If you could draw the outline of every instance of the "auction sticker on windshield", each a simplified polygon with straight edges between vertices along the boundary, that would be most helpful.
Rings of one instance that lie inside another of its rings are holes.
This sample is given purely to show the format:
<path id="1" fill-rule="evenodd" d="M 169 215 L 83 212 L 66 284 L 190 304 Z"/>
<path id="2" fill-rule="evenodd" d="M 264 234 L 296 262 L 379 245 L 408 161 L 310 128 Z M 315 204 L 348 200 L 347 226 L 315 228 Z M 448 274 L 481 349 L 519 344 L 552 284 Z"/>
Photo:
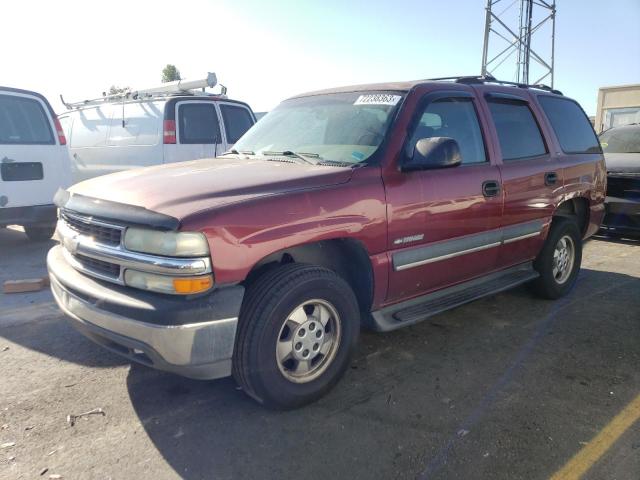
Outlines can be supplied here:
<path id="1" fill-rule="evenodd" d="M 363 95 L 360 95 L 353 105 L 396 105 L 401 97 L 400 95 L 386 94 L 367 94 Z"/>

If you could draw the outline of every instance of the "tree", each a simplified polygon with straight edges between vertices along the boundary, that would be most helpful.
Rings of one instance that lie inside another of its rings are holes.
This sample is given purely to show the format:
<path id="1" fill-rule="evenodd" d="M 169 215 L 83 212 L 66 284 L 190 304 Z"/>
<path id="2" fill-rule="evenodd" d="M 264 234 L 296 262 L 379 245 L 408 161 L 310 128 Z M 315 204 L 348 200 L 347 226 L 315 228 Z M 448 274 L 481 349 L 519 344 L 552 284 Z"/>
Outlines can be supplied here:
<path id="1" fill-rule="evenodd" d="M 123 93 L 129 90 L 129 87 L 119 87 L 115 85 L 111 85 L 108 92 L 109 95 L 113 95 L 121 93 Z"/>
<path id="2" fill-rule="evenodd" d="M 180 73 L 176 66 L 171 64 L 167 64 L 162 71 L 162 81 L 163 83 L 181 80 Z"/>

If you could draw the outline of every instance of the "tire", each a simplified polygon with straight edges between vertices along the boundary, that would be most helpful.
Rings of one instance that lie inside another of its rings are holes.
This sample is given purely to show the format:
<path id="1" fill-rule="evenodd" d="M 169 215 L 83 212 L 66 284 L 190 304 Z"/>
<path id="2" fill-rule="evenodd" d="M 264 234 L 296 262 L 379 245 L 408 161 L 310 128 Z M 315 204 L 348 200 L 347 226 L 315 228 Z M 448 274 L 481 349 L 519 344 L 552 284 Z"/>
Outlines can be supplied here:
<path id="1" fill-rule="evenodd" d="M 582 238 L 576 221 L 572 218 L 559 217 L 553 220 L 549 234 L 541 252 L 534 262 L 534 268 L 541 274 L 532 284 L 536 293 L 540 296 L 547 299 L 557 299 L 569 293 L 575 284 L 580 269 L 582 256 Z M 566 249 L 572 249 L 572 253 L 563 254 L 562 242 L 567 245 Z M 558 257 L 559 265 L 554 257 Z M 567 265 L 563 269 L 562 265 Z"/>
<path id="2" fill-rule="evenodd" d="M 27 236 L 30 240 L 35 242 L 44 241 L 50 240 L 54 233 L 56 228 L 55 224 L 51 225 L 45 226 L 25 226 L 24 229 Z"/>
<path id="3" fill-rule="evenodd" d="M 321 267 L 303 264 L 287 264 L 273 269 L 257 279 L 248 289 L 241 311 L 233 359 L 233 377 L 246 393 L 267 407 L 275 409 L 289 409 L 299 407 L 319 399 L 337 383 L 348 366 L 357 342 L 360 326 L 359 306 L 354 293 L 347 282 L 331 270 Z"/>

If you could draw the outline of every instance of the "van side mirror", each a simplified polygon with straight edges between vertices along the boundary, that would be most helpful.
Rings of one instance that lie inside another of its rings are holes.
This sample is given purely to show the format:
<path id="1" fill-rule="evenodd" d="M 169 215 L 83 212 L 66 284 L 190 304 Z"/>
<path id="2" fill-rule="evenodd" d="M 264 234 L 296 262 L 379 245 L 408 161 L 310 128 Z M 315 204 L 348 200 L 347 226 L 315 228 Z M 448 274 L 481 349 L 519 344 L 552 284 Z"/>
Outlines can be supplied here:
<path id="1" fill-rule="evenodd" d="M 410 158 L 402 166 L 402 171 L 408 171 L 432 169 L 446 168 L 459 166 L 462 162 L 462 158 L 459 146 L 456 140 L 449 137 L 432 137 L 430 138 L 424 138 L 417 141 Z"/>

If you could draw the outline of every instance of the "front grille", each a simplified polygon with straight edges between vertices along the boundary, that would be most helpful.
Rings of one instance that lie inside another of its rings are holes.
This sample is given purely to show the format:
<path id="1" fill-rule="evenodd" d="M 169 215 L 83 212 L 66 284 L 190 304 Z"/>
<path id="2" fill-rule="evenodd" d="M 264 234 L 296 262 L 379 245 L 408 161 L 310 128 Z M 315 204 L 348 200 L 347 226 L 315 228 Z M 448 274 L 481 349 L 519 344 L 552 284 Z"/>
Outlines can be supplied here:
<path id="1" fill-rule="evenodd" d="M 640 200 L 640 176 L 636 177 L 628 176 L 630 177 L 615 176 L 609 175 L 607 181 L 607 195 L 615 197 L 636 200 Z"/>
<path id="2" fill-rule="evenodd" d="M 91 258 L 80 254 L 76 254 L 72 257 L 77 261 L 85 268 L 91 271 L 116 279 L 119 277 L 120 271 L 120 267 L 119 265 Z"/>
<path id="3" fill-rule="evenodd" d="M 77 216 L 61 212 L 61 217 L 66 224 L 74 231 L 85 236 L 93 238 L 96 242 L 108 245 L 115 246 L 119 245 L 121 240 L 122 230 L 90 222 L 89 220 L 85 220 Z"/>

